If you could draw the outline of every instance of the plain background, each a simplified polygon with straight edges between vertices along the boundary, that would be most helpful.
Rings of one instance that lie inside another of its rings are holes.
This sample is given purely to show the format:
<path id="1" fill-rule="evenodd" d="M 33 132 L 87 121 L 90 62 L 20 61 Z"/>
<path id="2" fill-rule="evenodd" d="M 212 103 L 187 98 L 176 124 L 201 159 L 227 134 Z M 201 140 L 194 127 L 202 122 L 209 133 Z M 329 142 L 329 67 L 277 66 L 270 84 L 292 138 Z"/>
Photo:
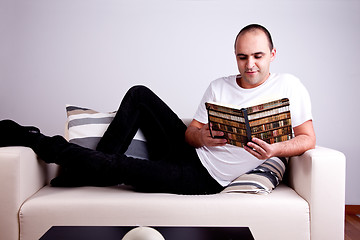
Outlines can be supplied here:
<path id="1" fill-rule="evenodd" d="M 137 83 L 147 85 L 168 103 L 172 109 L 182 117 L 192 117 L 206 87 L 213 79 L 238 73 L 233 50 L 234 39 L 240 29 L 249 23 L 259 23 L 267 27 L 272 34 L 278 55 L 271 66 L 271 72 L 289 72 L 300 78 L 309 91 L 312 99 L 314 120 L 318 145 L 343 151 L 347 157 L 346 204 L 360 204 L 359 145 L 360 128 L 357 121 L 360 117 L 358 104 L 360 99 L 359 87 L 360 27 L 360 1 L 342 0 L 300 0 L 244 1 L 216 0 L 0 0 L 0 119 L 10 118 L 26 125 L 37 125 L 46 134 L 63 134 L 65 118 L 65 104 L 72 104 L 104 111 L 116 110 L 126 90 Z"/>

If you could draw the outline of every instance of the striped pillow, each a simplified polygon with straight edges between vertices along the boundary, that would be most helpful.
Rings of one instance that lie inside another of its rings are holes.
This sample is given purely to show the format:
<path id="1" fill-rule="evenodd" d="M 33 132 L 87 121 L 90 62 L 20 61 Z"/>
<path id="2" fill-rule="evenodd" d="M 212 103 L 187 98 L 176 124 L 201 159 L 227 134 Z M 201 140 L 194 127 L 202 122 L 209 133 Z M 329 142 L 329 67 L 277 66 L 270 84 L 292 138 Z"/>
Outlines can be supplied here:
<path id="1" fill-rule="evenodd" d="M 275 187 L 279 185 L 283 178 L 287 164 L 287 158 L 282 158 L 274 157 L 267 160 L 260 165 L 256 168 L 252 170 L 247 173 L 240 176 L 230 183 L 222 192 L 224 193 L 235 192 L 250 193 L 269 194 Z"/>
<path id="2" fill-rule="evenodd" d="M 85 108 L 72 105 L 66 105 L 67 119 L 67 127 L 65 132 L 65 136 L 69 142 L 88 148 L 92 149 L 96 149 L 98 143 L 115 116 L 116 112 L 108 112 L 104 113 Z M 148 155 L 145 138 L 140 130 L 136 134 L 130 145 L 125 153 L 128 156 L 144 159 L 148 159 Z"/>

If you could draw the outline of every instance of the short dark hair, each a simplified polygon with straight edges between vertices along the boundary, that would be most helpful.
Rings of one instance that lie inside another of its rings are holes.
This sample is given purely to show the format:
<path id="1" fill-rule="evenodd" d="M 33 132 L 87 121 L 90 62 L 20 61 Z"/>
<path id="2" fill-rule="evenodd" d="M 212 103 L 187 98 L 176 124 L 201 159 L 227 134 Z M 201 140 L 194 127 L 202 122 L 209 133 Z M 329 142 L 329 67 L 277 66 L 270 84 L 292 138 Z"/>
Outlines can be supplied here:
<path id="1" fill-rule="evenodd" d="M 251 24 L 246 26 L 242 29 L 241 30 L 236 37 L 234 45 L 234 49 L 236 49 L 236 43 L 238 38 L 241 34 L 257 30 L 259 30 L 265 33 L 265 34 L 268 39 L 270 51 L 272 51 L 274 47 L 274 46 L 270 32 L 264 27 L 258 24 Z"/>

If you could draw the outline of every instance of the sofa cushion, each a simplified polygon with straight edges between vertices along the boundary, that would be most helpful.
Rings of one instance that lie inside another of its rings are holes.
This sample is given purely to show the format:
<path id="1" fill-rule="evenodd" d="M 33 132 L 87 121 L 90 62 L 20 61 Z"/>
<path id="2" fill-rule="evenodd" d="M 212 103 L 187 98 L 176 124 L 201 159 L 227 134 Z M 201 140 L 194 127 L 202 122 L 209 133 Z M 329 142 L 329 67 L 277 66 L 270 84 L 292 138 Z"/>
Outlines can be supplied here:
<path id="1" fill-rule="evenodd" d="M 271 192 L 275 187 L 279 185 L 283 178 L 287 164 L 287 158 L 282 158 L 274 157 L 267 160 L 257 167 L 247 173 L 240 176 L 230 183 L 223 191 L 224 193 L 233 192 L 254 193 L 267 194 Z"/>
<path id="2" fill-rule="evenodd" d="M 307 202 L 303 199 L 293 190 L 284 184 L 280 184 L 271 194 L 266 195 L 234 193 L 207 195 L 180 195 L 161 193 L 144 193 L 136 192 L 127 186 L 99 187 L 57 188 L 46 186 L 26 201 L 20 209 L 20 233 L 23 239 L 38 239 L 52 226 L 234 226 L 249 227 L 255 239 L 260 240 L 283 239 L 302 240 L 309 239 L 309 208 Z"/>
<path id="3" fill-rule="evenodd" d="M 92 149 L 96 149 L 98 143 L 115 116 L 116 112 L 99 112 L 92 109 L 71 105 L 66 105 L 67 119 L 67 126 L 65 135 L 70 142 L 85 147 Z M 140 129 L 134 137 L 127 150 L 124 155 L 144 159 L 148 159 L 148 153 L 146 145 L 146 140 Z"/>

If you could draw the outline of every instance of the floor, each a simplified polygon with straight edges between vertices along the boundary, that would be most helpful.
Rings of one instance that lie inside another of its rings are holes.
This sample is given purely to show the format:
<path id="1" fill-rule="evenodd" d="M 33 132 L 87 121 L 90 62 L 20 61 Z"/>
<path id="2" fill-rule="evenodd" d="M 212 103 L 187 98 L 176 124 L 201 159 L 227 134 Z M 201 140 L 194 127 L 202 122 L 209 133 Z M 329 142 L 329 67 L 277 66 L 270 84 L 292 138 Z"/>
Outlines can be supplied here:
<path id="1" fill-rule="evenodd" d="M 347 205 L 345 209 L 345 240 L 360 240 L 360 206 L 358 205 Z"/>

